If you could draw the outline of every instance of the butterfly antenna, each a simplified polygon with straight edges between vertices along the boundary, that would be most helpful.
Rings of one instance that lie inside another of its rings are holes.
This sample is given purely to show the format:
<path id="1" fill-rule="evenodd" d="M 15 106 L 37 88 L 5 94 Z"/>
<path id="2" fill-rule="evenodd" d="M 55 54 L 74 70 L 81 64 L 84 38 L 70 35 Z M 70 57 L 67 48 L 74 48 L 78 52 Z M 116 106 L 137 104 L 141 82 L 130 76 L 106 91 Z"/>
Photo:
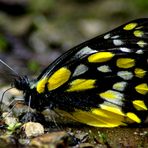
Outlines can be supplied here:
<path id="1" fill-rule="evenodd" d="M 19 78 L 19 74 L 15 71 L 13 70 L 15 69 L 13 69 L 7 64 L 2 60 L 0 58 L 0 62 L 13 72 L 15 73 L 13 74 L 16 74 Z"/>
<path id="2" fill-rule="evenodd" d="M 28 106 L 28 112 L 27 110 L 28 114 L 30 112 L 31 100 L 31 96 L 29 97 Z"/>
<path id="3" fill-rule="evenodd" d="M 4 114 L 6 115 L 2 117 L 2 120 L 5 120 L 5 118 L 9 117 L 11 114 L 17 103 L 15 103 L 10 109 L 7 114 Z M 10 106 L 14 101 L 13 101 L 8 105 Z"/>
<path id="4" fill-rule="evenodd" d="M 11 114 L 13 109 L 14 109 L 17 103 L 15 103 L 10 109 L 10 111 L 2 118 L 5 118 Z M 13 102 L 12 101 L 12 103 L 13 103 Z"/>

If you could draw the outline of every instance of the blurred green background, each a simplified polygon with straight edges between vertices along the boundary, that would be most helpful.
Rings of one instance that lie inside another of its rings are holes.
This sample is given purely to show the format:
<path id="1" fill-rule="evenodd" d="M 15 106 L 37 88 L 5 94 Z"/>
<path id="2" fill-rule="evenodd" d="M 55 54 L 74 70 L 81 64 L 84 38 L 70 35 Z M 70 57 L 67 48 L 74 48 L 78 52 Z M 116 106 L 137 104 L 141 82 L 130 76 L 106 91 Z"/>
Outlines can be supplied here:
<path id="1" fill-rule="evenodd" d="M 3 60 L 14 69 L 21 75 L 38 75 L 41 71 L 43 69 L 64 52 L 76 45 L 84 41 L 94 37 L 100 34 L 110 30 L 124 23 L 134 19 L 146 17 L 148 16 L 148 1 L 146 0 L 81 0 L 16 0 L 0 0 L 0 58 Z"/>

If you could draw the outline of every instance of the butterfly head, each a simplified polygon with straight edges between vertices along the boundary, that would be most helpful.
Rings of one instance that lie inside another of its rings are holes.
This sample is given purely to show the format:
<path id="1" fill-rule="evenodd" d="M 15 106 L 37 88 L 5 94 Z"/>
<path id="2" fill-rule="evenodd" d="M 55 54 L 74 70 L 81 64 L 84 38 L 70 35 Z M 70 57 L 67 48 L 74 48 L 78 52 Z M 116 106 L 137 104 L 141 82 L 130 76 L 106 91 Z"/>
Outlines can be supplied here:
<path id="1" fill-rule="evenodd" d="M 41 97 L 41 95 L 37 93 L 35 88 L 36 84 L 36 80 L 29 80 L 27 76 L 21 76 L 14 80 L 13 85 L 12 83 L 13 87 L 14 87 L 19 90 L 23 92 L 24 96 L 24 100 L 25 104 L 26 104 L 32 108 L 37 108 L 37 107 L 42 110 L 43 109 L 45 105 L 43 105 Z M 42 107 L 40 107 L 37 106 L 40 104 L 40 105 Z"/>
<path id="2" fill-rule="evenodd" d="M 19 90 L 24 91 L 24 92 L 28 90 L 29 88 L 30 90 L 30 84 L 29 80 L 27 76 L 22 76 L 20 77 L 15 79 L 13 83 L 13 86 Z"/>

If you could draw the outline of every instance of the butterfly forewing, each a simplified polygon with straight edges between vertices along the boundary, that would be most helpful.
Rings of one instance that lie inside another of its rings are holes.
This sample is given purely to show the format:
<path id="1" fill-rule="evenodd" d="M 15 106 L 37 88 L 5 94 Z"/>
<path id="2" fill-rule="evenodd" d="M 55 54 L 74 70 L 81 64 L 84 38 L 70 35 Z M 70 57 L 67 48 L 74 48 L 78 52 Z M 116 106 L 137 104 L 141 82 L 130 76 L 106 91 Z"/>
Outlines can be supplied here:
<path id="1" fill-rule="evenodd" d="M 123 25 L 107 33 L 90 40 L 71 49 L 46 68 L 38 78 L 35 88 L 37 92 L 42 100 L 37 99 L 40 105 L 42 101 L 43 107 L 51 106 L 55 109 L 56 108 L 66 112 L 73 118 L 83 123 L 94 126 L 103 127 L 113 127 L 121 125 L 126 125 L 129 123 L 141 123 L 145 122 L 148 111 L 148 77 L 147 73 L 148 69 L 148 19 L 138 19 Z"/>

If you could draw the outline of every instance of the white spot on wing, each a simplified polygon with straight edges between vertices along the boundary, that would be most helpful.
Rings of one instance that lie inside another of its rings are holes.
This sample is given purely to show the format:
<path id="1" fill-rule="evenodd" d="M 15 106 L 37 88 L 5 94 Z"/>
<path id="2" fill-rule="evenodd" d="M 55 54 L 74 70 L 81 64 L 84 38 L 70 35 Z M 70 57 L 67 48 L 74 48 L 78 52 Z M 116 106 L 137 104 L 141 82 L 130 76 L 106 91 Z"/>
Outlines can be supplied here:
<path id="1" fill-rule="evenodd" d="M 126 71 L 119 71 L 117 74 L 117 75 L 125 80 L 129 80 L 132 79 L 133 75 L 132 72 Z"/>
<path id="2" fill-rule="evenodd" d="M 121 93 L 116 91 L 110 90 L 108 90 L 104 93 L 107 93 L 109 97 L 101 97 L 104 99 L 109 102 L 116 104 L 121 105 L 123 104 L 122 100 L 124 99 L 124 95 Z"/>
<path id="3" fill-rule="evenodd" d="M 138 54 L 143 54 L 143 50 L 140 49 L 135 52 Z"/>
<path id="4" fill-rule="evenodd" d="M 110 37 L 113 39 L 115 39 L 121 37 L 119 35 L 115 35 L 115 36 Z"/>
<path id="5" fill-rule="evenodd" d="M 94 50 L 87 46 L 83 48 L 77 52 L 75 56 L 82 57 L 84 57 L 86 55 L 90 55 L 90 54 L 98 52 L 97 50 Z"/>
<path id="6" fill-rule="evenodd" d="M 144 46 L 148 44 L 142 40 L 141 40 L 137 42 L 138 46 L 142 48 L 146 47 Z"/>
<path id="7" fill-rule="evenodd" d="M 88 67 L 83 64 L 81 64 L 77 66 L 73 74 L 73 76 L 77 76 L 82 74 L 86 72 L 88 69 Z"/>
<path id="8" fill-rule="evenodd" d="M 123 45 L 123 42 L 122 41 L 118 39 L 114 39 L 113 42 L 114 45 L 117 46 Z"/>
<path id="9" fill-rule="evenodd" d="M 130 49 L 125 47 L 121 47 L 120 50 L 124 52 L 131 52 L 131 50 Z"/>
<path id="10" fill-rule="evenodd" d="M 109 33 L 105 35 L 104 38 L 105 39 L 109 39 L 110 38 L 110 34 Z"/>
<path id="11" fill-rule="evenodd" d="M 98 71 L 106 73 L 107 72 L 111 72 L 111 70 L 109 66 L 108 65 L 104 65 L 97 68 Z"/>
<path id="12" fill-rule="evenodd" d="M 121 81 L 122 82 L 118 82 L 113 85 L 113 89 L 120 91 L 123 91 L 125 88 L 127 84 L 127 82 Z"/>

